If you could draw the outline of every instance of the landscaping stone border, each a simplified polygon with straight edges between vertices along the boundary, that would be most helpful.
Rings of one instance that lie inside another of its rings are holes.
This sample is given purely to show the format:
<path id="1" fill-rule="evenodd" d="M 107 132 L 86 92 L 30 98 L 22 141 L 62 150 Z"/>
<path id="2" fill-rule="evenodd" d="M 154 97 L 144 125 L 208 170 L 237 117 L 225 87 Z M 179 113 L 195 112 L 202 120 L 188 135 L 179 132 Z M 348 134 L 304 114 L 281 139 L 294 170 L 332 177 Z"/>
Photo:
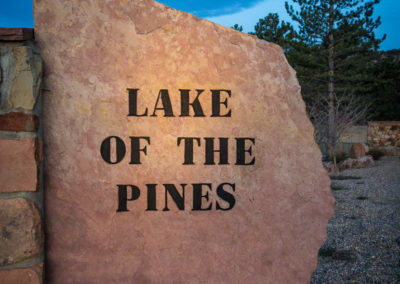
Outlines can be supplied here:
<path id="1" fill-rule="evenodd" d="M 41 96 L 42 60 L 39 53 L 34 44 L 34 34 L 33 29 L 17 28 L 0 28 L 0 283 L 43 283 L 44 244 L 43 205 L 42 133 L 40 123 L 41 105 Z"/>

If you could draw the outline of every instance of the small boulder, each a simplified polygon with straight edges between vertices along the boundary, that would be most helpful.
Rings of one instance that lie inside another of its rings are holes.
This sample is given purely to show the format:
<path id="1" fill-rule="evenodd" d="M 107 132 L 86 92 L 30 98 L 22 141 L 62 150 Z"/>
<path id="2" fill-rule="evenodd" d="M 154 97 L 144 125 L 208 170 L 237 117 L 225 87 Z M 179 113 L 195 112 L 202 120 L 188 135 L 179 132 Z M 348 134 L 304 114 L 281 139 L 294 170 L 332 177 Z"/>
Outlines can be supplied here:
<path id="1" fill-rule="evenodd" d="M 350 158 L 355 159 L 357 159 L 366 155 L 366 153 L 364 145 L 361 143 L 353 143 L 351 149 L 350 154 Z"/>
<path id="2" fill-rule="evenodd" d="M 323 165 L 325 169 L 328 173 L 333 173 L 335 172 L 335 168 L 333 163 L 331 162 L 324 162 Z"/>
<path id="3" fill-rule="evenodd" d="M 372 157 L 370 156 L 363 156 L 356 159 L 352 159 L 352 158 L 347 159 L 338 165 L 340 171 L 341 170 L 352 169 L 359 168 L 364 168 L 371 167 L 375 166 L 375 163 Z"/>

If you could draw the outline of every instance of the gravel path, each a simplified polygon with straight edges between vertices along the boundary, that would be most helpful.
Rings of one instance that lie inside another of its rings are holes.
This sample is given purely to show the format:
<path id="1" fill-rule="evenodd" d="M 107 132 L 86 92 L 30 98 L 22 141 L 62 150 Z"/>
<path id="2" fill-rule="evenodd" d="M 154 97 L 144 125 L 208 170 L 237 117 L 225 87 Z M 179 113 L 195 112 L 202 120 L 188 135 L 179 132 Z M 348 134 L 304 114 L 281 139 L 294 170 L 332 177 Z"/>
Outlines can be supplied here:
<path id="1" fill-rule="evenodd" d="M 353 178 L 341 180 L 332 177 L 333 193 L 336 199 L 335 215 L 330 220 L 328 226 L 328 239 L 321 248 L 319 253 L 318 266 L 311 279 L 311 283 L 400 283 L 400 157 L 383 157 L 374 168 L 346 170 L 339 175 Z"/>

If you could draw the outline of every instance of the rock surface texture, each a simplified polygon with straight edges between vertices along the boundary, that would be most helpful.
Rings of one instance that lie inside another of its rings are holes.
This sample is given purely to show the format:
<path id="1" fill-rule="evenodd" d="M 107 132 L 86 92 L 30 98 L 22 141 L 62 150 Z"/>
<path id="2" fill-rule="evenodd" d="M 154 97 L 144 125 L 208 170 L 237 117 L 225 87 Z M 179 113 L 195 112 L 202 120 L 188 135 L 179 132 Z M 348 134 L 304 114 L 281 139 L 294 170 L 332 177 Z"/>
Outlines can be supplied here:
<path id="1" fill-rule="evenodd" d="M 4 114 L 0 114 L 0 130 L 3 131 L 15 131 L 13 132 L 21 131 L 30 132 L 37 131 L 38 129 L 39 124 L 38 117 L 32 114 L 28 114 L 21 112 L 11 112 Z"/>
<path id="2" fill-rule="evenodd" d="M 7 109 L 22 109 L 32 111 L 38 98 L 41 81 L 42 62 L 40 57 L 35 48 L 31 43 L 27 42 L 26 45 L 13 44 L 0 45 L 0 52 L 1 56 L 0 61 L 0 66 L 2 70 L 2 84 L 0 84 L 0 91 L 1 95 L 0 100 L 0 111 Z"/>
<path id="3" fill-rule="evenodd" d="M 43 195 L 42 136 L 42 131 L 39 130 L 41 118 L 41 87 L 42 61 L 39 53 L 34 44 L 33 29 L 23 28 L 0 28 L 0 284 L 28 284 L 43 283 L 44 238 L 42 230 Z"/>
<path id="4" fill-rule="evenodd" d="M 10 270 L 6 269 L 4 270 L 0 270 L 0 284 L 41 284 L 42 282 L 42 274 L 43 264 L 36 265 L 38 266 L 28 268 L 20 269 L 16 269 Z"/>
<path id="5" fill-rule="evenodd" d="M 0 266 L 11 264 L 34 256 L 40 253 L 42 246 L 43 238 L 40 213 L 34 204 L 28 200 L 23 198 L 19 198 L 15 199 L 0 199 Z"/>
<path id="6" fill-rule="evenodd" d="M 49 282 L 72 283 L 307 283 L 316 266 L 318 250 L 326 238 L 327 221 L 332 216 L 334 201 L 329 188 L 329 179 L 321 164 L 321 155 L 313 139 L 313 128 L 307 117 L 294 70 L 289 66 L 280 47 L 241 33 L 172 9 L 151 0 L 91 1 L 35 0 L 34 5 L 35 37 L 45 64 L 44 92 L 45 178 L 48 241 L 46 278 Z M 177 137 L 229 137 L 229 165 L 204 165 L 204 141 L 194 147 L 194 165 L 183 165 L 183 145 L 177 146 Z M 117 164 L 106 164 L 100 154 L 101 143 L 108 136 L 119 136 L 127 146 L 125 159 Z M 180 89 L 191 89 L 191 101 L 197 95 L 196 89 L 205 90 L 199 98 L 205 117 L 180 117 Z M 216 210 L 216 186 L 222 183 L 235 183 L 235 206 L 229 211 Z M 236 137 L 253 137 L 252 154 L 246 152 L 248 162 L 251 154 L 256 160 L 253 166 L 236 166 Z M 137 200 L 128 202 L 128 212 L 117 212 L 118 185 L 134 184 L 142 191 Z M 182 192 L 180 184 L 186 184 L 185 210 L 179 210 L 169 195 L 169 211 L 164 211 L 164 184 L 174 184 Z M 222 114 L 231 109 L 231 117 L 211 117 L 211 89 L 231 90 L 231 97 L 223 96 L 220 101 L 228 100 L 227 106 L 219 103 Z M 151 143 L 147 144 L 147 155 L 141 152 L 141 164 L 131 164 L 130 136 L 150 137 Z M 192 211 L 193 183 L 210 183 L 213 189 L 203 192 L 203 208 L 211 204 L 212 210 Z M 169 91 L 174 117 L 163 117 L 164 110 L 156 110 L 156 116 L 151 117 L 161 88 Z M 147 107 L 149 116 L 128 116 L 128 88 L 138 89 L 138 114 L 144 114 Z M 146 184 L 157 184 L 157 211 L 149 211 Z"/>
<path id="7" fill-rule="evenodd" d="M 38 173 L 38 167 L 35 155 L 36 155 L 36 138 L 22 138 L 18 140 L 0 139 L 0 192 L 37 191 Z"/>
<path id="8" fill-rule="evenodd" d="M 369 145 L 373 148 L 377 148 L 385 152 L 385 155 L 392 155 L 392 156 L 400 154 L 400 121 L 373 121 L 368 123 L 368 141 Z"/>

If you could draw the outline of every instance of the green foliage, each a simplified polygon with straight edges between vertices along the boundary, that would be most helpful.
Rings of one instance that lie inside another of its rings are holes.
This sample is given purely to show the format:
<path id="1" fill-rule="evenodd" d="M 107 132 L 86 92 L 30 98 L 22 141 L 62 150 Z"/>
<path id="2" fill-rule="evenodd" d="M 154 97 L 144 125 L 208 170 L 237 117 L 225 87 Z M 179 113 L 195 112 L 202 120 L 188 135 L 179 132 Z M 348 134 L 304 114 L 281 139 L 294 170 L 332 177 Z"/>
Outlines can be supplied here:
<path id="1" fill-rule="evenodd" d="M 279 44 L 283 49 L 291 65 L 296 70 L 302 89 L 302 95 L 308 106 L 312 105 L 316 102 L 326 101 L 329 79 L 333 79 L 335 95 L 339 97 L 351 94 L 358 98 L 361 103 L 372 104 L 371 118 L 375 120 L 400 120 L 400 50 L 385 52 L 378 52 L 379 44 L 386 38 L 376 38 L 374 31 L 380 24 L 380 18 L 373 15 L 373 6 L 381 1 L 378 0 L 291 0 L 285 3 L 287 12 L 298 25 L 297 30 L 288 22 L 280 21 L 277 14 L 271 13 L 258 21 L 252 34 L 262 39 Z M 332 56 L 333 68 L 331 71 L 328 60 L 330 46 L 334 51 Z M 330 6 L 333 2 L 333 13 L 330 13 Z M 240 26 L 236 25 L 232 28 L 241 30 Z M 346 103 L 346 99 L 341 101 Z M 361 118 L 358 122 L 363 122 Z"/>
<path id="2" fill-rule="evenodd" d="M 386 37 L 377 38 L 374 32 L 381 22 L 379 17 L 374 16 L 374 7 L 381 0 L 288 0 L 285 4 L 287 12 L 296 24 L 296 29 L 289 23 L 280 20 L 278 15 L 271 13 L 259 20 L 251 34 L 255 35 L 259 38 L 279 44 L 283 49 L 290 64 L 296 71 L 310 118 L 314 124 L 318 138 L 328 146 L 328 152 L 332 153 L 338 140 L 345 129 L 355 124 L 365 123 L 368 119 L 381 120 L 400 120 L 400 50 L 387 52 L 378 51 L 380 44 Z"/>
<path id="3" fill-rule="evenodd" d="M 238 31 L 243 32 L 243 27 L 238 25 L 239 24 L 235 24 L 235 25 L 231 27 L 233 29 Z"/>
<path id="4" fill-rule="evenodd" d="M 280 22 L 278 14 L 274 13 L 269 13 L 266 17 L 259 20 L 255 27 L 255 32 L 250 34 L 256 35 L 259 38 L 267 41 L 275 43 L 279 45 L 284 49 L 285 53 L 289 50 L 290 46 L 290 42 L 294 33 L 294 29 L 290 23 L 284 21 Z"/>
<path id="5" fill-rule="evenodd" d="M 375 38 L 374 30 L 380 25 L 380 18 L 373 19 L 373 6 L 380 1 L 336 0 L 291 0 L 299 8 L 297 9 L 286 1 L 285 5 L 288 13 L 300 27 L 293 37 L 293 47 L 288 55 L 288 60 L 297 71 L 304 98 L 309 103 L 327 96 L 329 77 L 333 78 L 336 96 L 342 96 L 352 94 L 362 96 L 371 91 L 374 78 L 369 69 L 372 65 L 377 56 L 376 51 L 383 39 Z M 328 60 L 330 46 L 334 51 L 332 56 L 333 68 L 331 71 Z M 333 5 L 333 12 L 329 13 L 331 1 Z"/>
<path id="6" fill-rule="evenodd" d="M 379 160 L 383 155 L 384 157 L 384 152 L 380 150 L 377 148 L 372 148 L 365 154 L 372 156 L 374 160 Z"/>
<path id="7" fill-rule="evenodd" d="M 370 69 L 372 75 L 374 79 L 372 82 L 372 89 L 369 93 L 369 98 L 373 103 L 372 107 L 373 117 L 374 120 L 400 121 L 400 49 L 379 53 L 379 58 Z"/>
<path id="8" fill-rule="evenodd" d="M 346 129 L 367 119 L 369 103 L 366 94 L 371 91 L 374 78 L 369 70 L 373 65 L 380 44 L 385 38 L 380 39 L 375 37 L 374 31 L 380 24 L 380 18 L 373 18 L 373 7 L 381 0 L 291 0 L 295 7 L 285 2 L 286 10 L 293 20 L 298 23 L 298 30 L 294 33 L 292 41 L 293 48 L 288 49 L 287 58 L 297 72 L 309 115 L 314 124 L 319 142 L 325 141 L 330 154 L 335 156 L 335 147 L 342 134 Z M 337 157 L 336 162 L 340 162 L 341 157 Z"/>

